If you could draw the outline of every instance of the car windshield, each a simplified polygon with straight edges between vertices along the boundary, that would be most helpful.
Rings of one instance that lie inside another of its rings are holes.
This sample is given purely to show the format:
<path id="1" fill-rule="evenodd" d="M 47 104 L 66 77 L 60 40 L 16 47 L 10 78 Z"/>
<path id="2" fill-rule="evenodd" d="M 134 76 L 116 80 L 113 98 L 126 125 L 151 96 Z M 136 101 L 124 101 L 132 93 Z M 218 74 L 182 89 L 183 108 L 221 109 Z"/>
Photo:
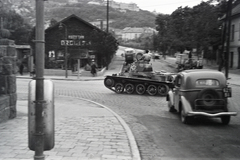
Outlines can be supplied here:
<path id="1" fill-rule="evenodd" d="M 196 81 L 196 86 L 219 86 L 219 81 L 214 79 L 200 79 Z"/>

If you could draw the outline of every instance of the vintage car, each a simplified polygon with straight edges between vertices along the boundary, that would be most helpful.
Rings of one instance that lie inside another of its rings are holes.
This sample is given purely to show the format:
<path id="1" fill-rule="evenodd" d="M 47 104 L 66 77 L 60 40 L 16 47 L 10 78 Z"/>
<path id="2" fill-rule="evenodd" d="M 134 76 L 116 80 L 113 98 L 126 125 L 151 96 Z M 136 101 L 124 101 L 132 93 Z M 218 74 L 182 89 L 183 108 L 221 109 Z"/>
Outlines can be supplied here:
<path id="1" fill-rule="evenodd" d="M 174 87 L 168 93 L 166 99 L 168 102 L 168 107 L 170 112 L 178 112 L 181 116 L 181 121 L 186 124 L 191 123 L 194 117 L 202 116 L 214 118 L 221 118 L 222 123 L 226 125 L 230 123 L 230 117 L 238 114 L 234 111 L 234 107 L 231 101 L 231 87 L 228 86 L 227 80 L 222 72 L 217 71 L 208 69 L 195 69 L 193 70 L 186 70 L 178 73 L 174 80 Z"/>

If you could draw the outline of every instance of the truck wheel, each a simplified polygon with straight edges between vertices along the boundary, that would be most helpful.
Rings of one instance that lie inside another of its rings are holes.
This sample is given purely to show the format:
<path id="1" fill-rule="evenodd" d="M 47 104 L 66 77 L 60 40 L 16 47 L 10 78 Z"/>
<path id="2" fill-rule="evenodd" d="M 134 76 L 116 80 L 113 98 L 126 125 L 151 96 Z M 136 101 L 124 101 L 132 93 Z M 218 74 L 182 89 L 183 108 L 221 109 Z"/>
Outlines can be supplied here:
<path id="1" fill-rule="evenodd" d="M 229 116 L 222 116 L 221 118 L 222 124 L 227 125 L 229 124 L 230 120 L 231 117 Z"/>
<path id="2" fill-rule="evenodd" d="M 126 93 L 131 94 L 134 92 L 134 85 L 130 83 L 129 83 L 125 85 L 125 89 Z"/>
<path id="3" fill-rule="evenodd" d="M 160 84 L 158 87 L 158 94 L 160 94 L 162 96 L 166 96 L 169 90 L 169 87 L 165 84 Z"/>
<path id="4" fill-rule="evenodd" d="M 158 92 L 157 87 L 154 85 L 149 85 L 147 89 L 148 94 L 152 96 L 156 95 Z"/>
<path id="5" fill-rule="evenodd" d="M 142 84 L 138 84 L 136 87 L 136 93 L 140 95 L 144 94 L 146 90 L 146 87 Z"/>
<path id="6" fill-rule="evenodd" d="M 124 87 L 122 83 L 118 83 L 115 85 L 115 89 L 116 93 L 122 93 L 124 89 Z"/>

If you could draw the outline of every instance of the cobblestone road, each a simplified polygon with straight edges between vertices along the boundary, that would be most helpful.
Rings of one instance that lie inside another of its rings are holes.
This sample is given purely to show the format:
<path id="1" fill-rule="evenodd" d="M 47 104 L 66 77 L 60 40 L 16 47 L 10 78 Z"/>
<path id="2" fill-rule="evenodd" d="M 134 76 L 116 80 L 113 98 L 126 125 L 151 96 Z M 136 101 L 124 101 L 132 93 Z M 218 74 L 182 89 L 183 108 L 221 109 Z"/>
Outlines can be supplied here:
<path id="1" fill-rule="evenodd" d="M 167 110 L 165 97 L 153 96 L 144 95 L 142 96 L 137 95 L 117 94 L 111 91 L 104 87 L 103 81 L 81 81 L 83 82 L 75 81 L 69 83 L 69 81 L 54 81 L 55 87 L 55 96 L 63 96 L 78 97 L 88 99 L 97 102 L 106 106 L 113 110 L 118 114 L 124 119 L 131 129 L 136 139 L 140 152 L 141 156 L 143 160 L 151 160 L 154 158 L 151 156 L 157 157 L 161 157 L 164 151 L 156 145 L 148 130 L 144 125 L 139 122 L 137 116 L 152 115 L 173 119 L 176 119 L 176 116 L 170 114 Z M 27 94 L 25 85 L 18 84 L 18 89 L 26 92 L 18 93 L 18 99 L 27 99 Z M 166 64 L 162 64 L 159 60 L 159 65 L 163 65 L 166 70 Z M 117 59 L 117 63 L 122 63 L 122 59 L 118 60 Z M 120 68 L 116 68 L 117 71 Z"/>
<path id="2" fill-rule="evenodd" d="M 78 97 L 88 99 L 97 102 L 106 106 L 113 110 L 118 114 L 124 119 L 131 129 L 134 135 L 138 145 L 142 159 L 145 160 L 155 160 L 162 159 L 166 154 L 164 148 L 158 145 L 154 139 L 150 130 L 140 121 L 139 117 L 141 117 L 149 115 L 164 118 L 162 119 L 174 120 L 178 118 L 177 116 L 168 112 L 165 97 L 142 95 L 144 96 L 137 95 L 117 94 L 111 91 L 104 87 L 103 81 L 99 80 L 100 81 L 80 81 L 82 82 L 76 81 L 69 83 L 69 81 L 54 81 L 55 87 L 55 96 L 65 96 Z M 164 61 L 156 60 L 158 63 L 154 63 L 156 70 L 160 70 L 175 71 L 172 67 L 167 65 Z M 28 92 L 23 92 L 18 94 L 18 99 L 25 99 Z M 116 60 L 118 64 L 122 63 L 120 57 Z M 20 83 L 19 88 L 24 87 L 21 83 L 27 83 L 17 81 Z M 114 68 L 117 70 L 120 68 Z M 108 69 L 111 70 L 111 68 Z"/>

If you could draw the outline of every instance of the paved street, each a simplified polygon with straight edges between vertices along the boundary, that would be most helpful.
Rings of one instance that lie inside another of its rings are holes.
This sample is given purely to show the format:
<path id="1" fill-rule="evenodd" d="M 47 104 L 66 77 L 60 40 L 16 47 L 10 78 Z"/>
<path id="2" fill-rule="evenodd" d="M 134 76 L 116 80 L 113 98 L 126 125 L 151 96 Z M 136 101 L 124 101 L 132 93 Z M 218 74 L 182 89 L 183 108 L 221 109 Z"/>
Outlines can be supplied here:
<path id="1" fill-rule="evenodd" d="M 134 154 L 137 158 L 138 154 L 131 151 L 139 151 L 142 160 L 175 159 L 236 159 L 240 156 L 238 151 L 240 144 L 239 136 L 235 136 L 240 132 L 240 120 L 239 116 L 233 117 L 229 126 L 221 126 L 218 120 L 198 122 L 194 125 L 185 125 L 180 122 L 178 115 L 170 113 L 168 111 L 165 97 L 151 96 L 146 95 L 142 96 L 137 95 L 117 94 L 105 88 L 102 81 L 104 77 L 99 77 L 89 81 L 92 77 L 83 78 L 79 81 L 75 80 L 73 81 L 57 80 L 59 77 L 54 77 L 56 103 L 55 107 L 56 113 L 56 143 L 53 150 L 44 152 L 48 159 L 83 159 L 133 159 Z M 11 124 L 12 128 L 6 128 L 6 123 L 0 124 L 0 133 L 5 135 L 6 138 L 1 138 L 0 147 L 0 156 L 3 147 L 5 152 L 19 154 L 24 149 L 22 156 L 30 156 L 26 159 L 33 157 L 34 152 L 27 149 L 27 116 L 26 111 L 27 89 L 27 85 L 30 79 L 23 78 L 18 80 L 18 118 L 6 122 Z M 161 60 L 156 60 L 152 62 L 155 70 L 168 70 L 175 71 L 171 64 L 171 57 L 167 61 Z M 122 63 L 123 58 L 118 55 L 114 62 L 109 68 L 106 74 L 116 73 L 120 69 L 118 65 Z M 237 99 L 240 95 L 239 88 L 237 85 L 233 90 L 236 107 L 240 105 Z M 109 110 L 103 109 L 103 105 L 118 114 L 122 120 L 125 121 L 128 127 L 119 123 L 118 117 L 113 115 Z M 106 142 L 102 144 L 102 140 L 107 137 L 115 139 L 117 134 L 121 138 L 111 143 Z M 94 136 L 100 132 L 104 132 L 105 137 L 99 136 L 87 139 L 83 134 Z M 132 132 L 138 148 L 129 142 L 133 142 L 131 137 Z M 17 149 L 15 141 L 18 141 L 19 146 L 24 146 L 20 149 Z M 87 99 L 99 103 L 100 105 L 84 100 L 82 99 Z M 13 138 L 9 138 L 10 132 L 14 133 Z M 120 143 L 121 147 L 116 147 L 115 143 Z M 10 146 L 5 150 L 6 143 Z M 113 129 L 116 134 L 112 135 Z M 108 149 L 112 151 L 109 155 Z M 88 146 L 88 150 L 83 148 Z M 239 106 L 237 111 L 240 112 Z M 85 131 L 90 129 L 90 132 Z M 9 160 L 14 159 L 9 157 Z"/>

